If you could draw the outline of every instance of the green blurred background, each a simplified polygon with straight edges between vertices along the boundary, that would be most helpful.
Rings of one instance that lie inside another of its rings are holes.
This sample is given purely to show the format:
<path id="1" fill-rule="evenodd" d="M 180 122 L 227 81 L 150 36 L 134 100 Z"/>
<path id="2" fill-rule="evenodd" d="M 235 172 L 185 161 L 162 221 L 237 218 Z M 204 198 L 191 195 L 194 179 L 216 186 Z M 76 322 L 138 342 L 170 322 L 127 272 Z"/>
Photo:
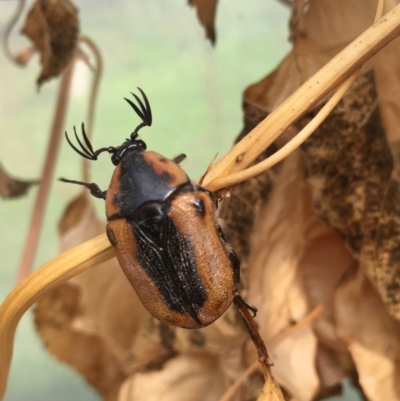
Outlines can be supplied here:
<path id="1" fill-rule="evenodd" d="M 289 9 L 281 3 L 271 0 L 220 0 L 217 11 L 217 47 L 211 46 L 197 20 L 194 9 L 188 7 L 185 0 L 156 0 L 140 1 L 82 0 L 77 3 L 81 25 L 81 32 L 90 36 L 99 46 L 104 58 L 104 72 L 98 99 L 93 142 L 94 148 L 120 144 L 138 123 L 138 119 L 131 109 L 122 99 L 139 86 L 144 89 L 150 100 L 153 110 L 154 124 L 151 129 L 143 129 L 140 134 L 150 148 L 170 157 L 183 152 L 188 156 L 183 168 L 194 178 L 201 175 L 215 154 L 223 155 L 229 148 L 242 127 L 241 94 L 245 87 L 269 73 L 289 49 L 288 34 Z M 34 57 L 26 68 L 15 67 L 0 53 L 0 161 L 7 170 L 17 177 L 32 178 L 40 177 L 46 150 L 59 81 L 54 79 L 37 91 L 35 81 L 39 73 L 38 56 Z M 27 313 L 21 321 L 17 333 L 6 401 L 99 400 L 98 395 L 69 367 L 59 363 L 48 354 L 34 331 L 31 313 Z M 33 189 L 26 197 L 13 201 L 0 201 L 1 240 L 0 303 L 14 286 L 19 263 L 37 190 Z M 63 141 L 58 160 L 54 182 L 46 213 L 35 266 L 38 267 L 58 254 L 57 223 L 67 203 L 78 192 L 79 188 L 57 182 L 56 177 L 64 176 L 73 179 L 80 179 L 80 157 Z M 86 119 L 91 74 L 82 63 L 75 70 L 70 105 L 65 129 L 70 130 Z M 107 187 L 113 167 L 106 157 L 91 165 L 93 180 L 103 188 Z M 17 5 L 17 0 L 0 0 L 0 27 L 2 31 Z M 26 47 L 29 42 L 18 34 L 22 21 L 12 35 L 11 47 L 17 51 Z M 103 202 L 97 201 L 99 213 L 103 213 Z"/>

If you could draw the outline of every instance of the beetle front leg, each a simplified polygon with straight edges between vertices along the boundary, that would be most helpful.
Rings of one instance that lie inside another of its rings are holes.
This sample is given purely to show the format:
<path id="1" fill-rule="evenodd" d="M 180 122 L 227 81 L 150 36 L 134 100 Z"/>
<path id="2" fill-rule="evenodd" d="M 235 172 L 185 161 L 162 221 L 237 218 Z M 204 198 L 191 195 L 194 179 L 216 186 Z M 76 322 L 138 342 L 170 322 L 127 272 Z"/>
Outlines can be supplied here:
<path id="1" fill-rule="evenodd" d="M 91 195 L 92 195 L 97 198 L 105 199 L 107 191 L 103 191 L 99 188 L 97 184 L 93 183 L 88 183 L 62 178 L 58 179 L 63 182 L 76 184 L 84 186 L 90 190 Z"/>
<path id="2" fill-rule="evenodd" d="M 234 294 L 233 302 L 240 315 L 245 326 L 256 348 L 258 355 L 258 359 L 261 365 L 268 367 L 274 365 L 270 358 L 268 354 L 267 349 L 264 342 L 252 317 L 249 312 L 249 308 L 254 314 L 257 309 L 251 307 L 247 304 L 236 290 Z"/>

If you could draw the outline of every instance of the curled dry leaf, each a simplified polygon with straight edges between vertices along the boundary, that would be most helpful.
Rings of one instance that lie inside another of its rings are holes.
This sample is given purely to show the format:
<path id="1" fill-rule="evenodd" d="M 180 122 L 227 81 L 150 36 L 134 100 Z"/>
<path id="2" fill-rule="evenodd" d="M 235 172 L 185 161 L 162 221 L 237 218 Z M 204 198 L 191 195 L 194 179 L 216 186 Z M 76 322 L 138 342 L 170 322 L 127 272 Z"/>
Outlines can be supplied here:
<path id="1" fill-rule="evenodd" d="M 39 86 L 45 81 L 59 75 L 73 57 L 78 37 L 79 25 L 76 7 L 68 0 L 37 0 L 33 5 L 29 12 L 24 26 L 22 31 L 34 44 L 40 54 L 42 69 L 37 80 Z"/>
<path id="2" fill-rule="evenodd" d="M 81 373 L 103 396 L 105 400 L 115 400 L 121 383 L 125 378 L 124 361 L 133 337 L 148 315 L 121 270 L 115 258 L 107 262 L 72 279 L 40 299 L 35 310 L 35 323 L 40 334 L 49 350 L 59 359 L 69 364 Z M 83 242 L 105 231 L 105 223 L 97 218 L 87 194 L 85 192 L 70 203 L 60 223 L 61 245 L 63 251 Z"/>
<path id="3" fill-rule="evenodd" d="M 248 335 L 238 318 L 235 310 L 231 307 L 225 315 L 209 326 L 198 330 L 189 330 L 168 326 L 150 317 L 138 334 L 133 340 L 130 352 L 126 359 L 125 370 L 130 373 L 123 385 L 118 400 L 123 401 L 138 398 L 148 400 L 176 400 L 199 399 L 199 393 L 202 399 L 217 400 L 247 366 L 244 346 L 249 339 Z M 257 396 L 263 383 L 258 375 L 245 386 L 242 393 L 248 398 Z M 252 360 L 256 359 L 256 351 L 252 348 Z"/>
<path id="4" fill-rule="evenodd" d="M 364 227 L 350 226 L 345 220 L 340 223 L 348 227 L 337 227 L 342 233 L 347 235 L 350 247 L 357 255 L 363 259 L 368 273 L 378 287 L 390 313 L 399 319 L 400 289 L 400 279 L 399 268 L 394 264 L 397 233 L 397 214 L 392 200 L 397 190 L 397 167 L 393 168 L 389 148 L 383 135 L 392 140 L 396 140 L 400 124 L 397 110 L 398 102 L 393 99 L 394 90 L 400 83 L 398 76 L 394 71 L 398 69 L 398 38 L 369 62 L 376 77 L 376 90 L 379 96 L 379 111 L 382 116 L 385 129 L 384 134 L 380 122 L 379 135 L 381 140 L 374 138 L 374 161 L 369 163 L 367 152 L 352 160 L 350 165 L 345 167 L 342 159 L 342 171 L 334 182 L 325 182 L 326 185 L 346 185 L 339 179 L 362 183 L 361 175 L 368 176 L 367 171 L 376 170 L 375 176 L 369 186 L 369 190 L 373 192 L 365 205 L 359 205 L 364 195 L 356 192 L 364 190 L 359 187 L 355 192 L 348 208 L 352 208 L 351 202 L 357 202 L 355 208 L 369 208 L 369 211 L 356 210 L 365 216 L 366 220 L 359 215 L 356 220 Z M 281 64 L 276 72 L 264 80 L 264 90 L 260 83 L 252 86 L 245 92 L 245 104 L 269 112 L 298 87 L 301 82 L 308 78 L 328 60 L 371 23 L 376 6 L 376 2 L 368 1 L 340 2 L 328 0 L 323 2 L 313 1 L 307 2 L 307 8 L 296 13 L 292 19 L 292 37 L 294 44 L 294 49 Z M 357 109 L 365 94 L 367 103 L 371 101 L 371 95 L 366 87 L 352 106 Z M 352 164 L 357 164 L 363 155 L 365 167 L 357 166 L 358 172 L 348 171 Z M 292 134 L 288 131 L 277 141 L 278 145 L 285 143 Z M 336 157 L 339 161 L 339 154 L 345 151 L 346 143 L 337 143 L 339 147 Z M 326 168 L 331 170 L 329 174 L 334 175 L 335 166 L 326 163 Z M 338 124 L 354 124 L 354 121 L 342 120 Z M 356 115 L 348 119 L 362 118 L 361 112 Z M 393 6 L 392 2 L 386 2 L 386 10 Z M 363 241 L 362 251 L 357 242 Z M 343 25 L 347 25 L 350 29 L 342 30 Z M 341 196 L 338 189 L 335 196 Z M 365 242 L 369 235 L 369 245 Z M 305 120 L 299 126 L 305 126 Z M 318 153 L 318 144 L 314 151 Z M 336 111 L 343 114 L 347 111 Z M 342 18 L 350 18 L 348 22 Z M 375 94 L 374 101 L 378 104 Z M 332 128 L 326 128 L 330 133 Z M 326 146 L 336 146 L 332 143 Z M 356 232 L 362 230 L 363 234 Z M 339 129 L 337 124 L 334 129 Z"/>
<path id="5" fill-rule="evenodd" d="M 271 374 L 269 374 L 271 373 L 267 374 L 266 379 L 261 392 L 258 398 L 257 397 L 257 401 L 284 401 L 284 399 L 281 390 L 279 386 L 276 382 Z"/>
<path id="6" fill-rule="evenodd" d="M 298 62 L 298 66 L 305 80 L 313 73 L 305 67 L 312 59 L 322 65 L 339 51 L 364 30 L 372 24 L 377 6 L 377 0 L 359 0 L 350 2 L 345 0 L 329 0 L 323 1 L 309 0 L 307 4 L 307 11 L 301 14 L 301 17 L 292 24 L 292 36 Z M 400 139 L 400 127 L 399 123 L 400 109 L 397 94 L 400 89 L 400 83 L 398 71 L 398 67 L 400 52 L 400 39 L 396 39 L 376 55 L 373 59 L 368 62 L 374 69 L 381 115 L 388 139 L 392 142 Z M 385 0 L 384 13 L 388 12 L 398 4 L 398 0 Z"/>
<path id="7" fill-rule="evenodd" d="M 121 389 L 119 400 L 132 400 L 139 399 L 149 401 L 196 401 L 198 400 L 213 401 L 217 400 L 222 394 L 227 384 L 226 379 L 219 368 L 218 359 L 206 354 L 198 354 L 196 360 L 189 354 L 182 354 L 167 361 L 161 370 L 155 370 L 138 373 L 124 383 Z"/>
<path id="8" fill-rule="evenodd" d="M 302 147 L 304 153 L 309 183 L 312 187 L 315 208 L 322 219 L 341 233 L 354 256 L 358 258 L 369 277 L 374 281 L 390 313 L 400 320 L 400 265 L 397 260 L 400 226 L 398 222 L 399 210 L 392 198 L 398 190 L 399 182 L 392 174 L 394 162 L 384 131 L 380 122 L 376 93 L 372 72 L 358 79 L 349 92 L 331 115 Z M 305 119 L 311 118 L 313 114 Z"/>
<path id="9" fill-rule="evenodd" d="M 399 341 L 400 335 L 400 323 L 392 318 L 387 312 L 376 290 L 361 269 L 356 269 L 342 287 L 338 289 L 335 300 L 335 316 L 338 333 L 347 344 L 357 369 L 360 384 L 368 400 L 372 401 L 391 400 L 398 400 L 400 396 L 400 384 L 398 379 L 400 374 L 400 345 Z"/>
<path id="10" fill-rule="evenodd" d="M 26 194 L 32 185 L 36 185 L 41 181 L 37 180 L 22 180 L 11 177 L 0 163 L 0 196 L 6 199 L 18 197 Z"/>
<path id="11" fill-rule="evenodd" d="M 394 198 L 399 186 L 393 167 L 393 159 L 379 117 L 373 75 L 370 73 L 359 78 L 331 115 L 302 147 L 308 179 L 312 189 L 315 209 L 321 218 L 341 233 L 350 251 L 360 261 L 360 269 L 356 275 L 337 291 L 334 308 L 337 332 L 346 342 L 355 364 L 362 389 L 370 400 L 397 399 L 400 393 L 397 384 L 399 352 L 398 345 L 399 323 L 390 318 L 369 279 L 375 284 L 389 312 L 398 319 L 399 313 L 399 293 L 396 289 L 400 273 L 396 255 L 399 241 L 398 208 Z"/>
<path id="12" fill-rule="evenodd" d="M 189 0 L 189 5 L 196 8 L 197 16 L 200 22 L 204 27 L 206 31 L 206 35 L 208 39 L 210 39 L 211 43 L 215 45 L 216 39 L 215 21 L 216 9 L 218 0 Z"/>
<path id="13" fill-rule="evenodd" d="M 390 347 L 391 357 L 386 356 L 385 341 L 398 338 L 398 323 L 389 317 L 365 273 L 373 280 L 384 273 L 394 292 L 397 273 L 395 252 L 397 235 L 397 208 L 394 201 L 397 193 L 397 167 L 393 168 L 393 158 L 380 122 L 377 107 L 378 103 L 372 72 L 359 78 L 332 114 L 302 147 L 300 159 L 294 154 L 282 163 L 268 200 L 258 213 L 252 237 L 249 261 L 249 302 L 259 307 L 258 317 L 263 337 L 268 340 L 274 330 L 280 331 L 293 320 L 297 321 L 310 307 L 318 304 L 332 291 L 338 291 L 334 304 L 329 304 L 313 326 L 283 341 L 272 355 L 275 364 L 274 375 L 287 392 L 300 401 L 336 392 L 339 381 L 345 376 L 359 377 L 362 390 L 373 400 L 398 398 L 398 390 L 395 384 L 399 354 L 395 345 Z M 285 81 L 285 72 L 292 71 L 289 55 L 274 73 L 245 91 L 246 122 L 250 125 L 255 124 L 285 96 L 284 91 L 290 91 L 289 78 L 286 74 L 286 87 L 279 84 Z M 374 298 L 385 330 L 379 330 L 373 318 L 358 315 L 356 309 L 342 318 L 352 322 L 351 329 L 337 320 L 338 314 L 347 311 L 342 291 L 355 305 L 369 302 L 363 297 Z M 369 287 L 370 294 L 347 284 L 342 288 L 340 284 L 348 271 L 356 268 L 360 261 L 362 279 Z M 299 127 L 304 126 L 315 113 L 313 112 L 299 121 Z M 374 347 L 365 339 L 374 331 Z M 377 374 L 382 358 L 386 358 L 382 374 Z M 287 132 L 279 144 L 294 134 Z M 393 298 L 386 295 L 387 308 Z M 346 242 L 351 254 L 344 248 Z M 386 293 L 380 288 L 384 300 Z M 302 171 L 306 167 L 306 178 Z M 361 327 L 365 333 L 359 333 Z"/>

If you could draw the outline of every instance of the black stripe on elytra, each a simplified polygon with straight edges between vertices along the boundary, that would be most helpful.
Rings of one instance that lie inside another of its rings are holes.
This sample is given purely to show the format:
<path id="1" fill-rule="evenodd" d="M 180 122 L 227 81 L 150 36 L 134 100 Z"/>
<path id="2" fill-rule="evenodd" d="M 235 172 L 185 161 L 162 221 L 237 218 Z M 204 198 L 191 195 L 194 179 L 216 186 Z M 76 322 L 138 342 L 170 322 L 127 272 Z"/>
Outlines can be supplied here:
<path id="1" fill-rule="evenodd" d="M 129 221 L 137 242 L 138 248 L 137 258 L 143 269 L 154 283 L 169 309 L 192 316 L 200 324 L 197 313 L 207 299 L 207 293 L 199 275 L 197 269 L 193 246 L 189 238 L 182 236 L 166 212 L 167 206 L 163 204 L 149 205 L 148 213 L 142 214 L 142 218 Z"/>

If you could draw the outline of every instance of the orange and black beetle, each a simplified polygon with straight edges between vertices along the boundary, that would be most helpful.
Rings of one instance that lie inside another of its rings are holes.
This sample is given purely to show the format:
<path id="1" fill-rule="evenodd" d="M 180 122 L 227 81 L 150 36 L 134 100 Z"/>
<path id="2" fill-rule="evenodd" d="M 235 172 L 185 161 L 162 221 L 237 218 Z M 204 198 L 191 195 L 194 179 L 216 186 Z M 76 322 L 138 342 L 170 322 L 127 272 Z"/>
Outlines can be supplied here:
<path id="1" fill-rule="evenodd" d="M 141 128 L 152 124 L 151 108 L 145 94 L 139 89 L 143 97 L 144 103 L 134 94 L 137 104 L 125 99 L 142 119 L 141 123 L 121 146 L 104 148 L 94 151 L 82 126 L 83 144 L 75 131 L 75 136 L 81 149 L 74 146 L 66 135 L 68 142 L 77 153 L 90 160 L 96 160 L 99 154 L 107 150 L 112 156 L 112 162 L 116 166 L 108 190 L 103 192 L 96 184 L 63 179 L 61 181 L 83 185 L 96 197 L 106 199 L 107 235 L 124 272 L 146 309 L 155 317 L 164 323 L 185 328 L 199 328 L 209 325 L 224 313 L 237 295 L 236 283 L 239 279 L 239 261 L 227 243 L 217 219 L 215 201 L 211 193 L 190 180 L 179 164 L 186 156 L 181 155 L 171 160 L 153 151 L 146 151 L 146 144 L 138 138 L 138 132 Z"/>

